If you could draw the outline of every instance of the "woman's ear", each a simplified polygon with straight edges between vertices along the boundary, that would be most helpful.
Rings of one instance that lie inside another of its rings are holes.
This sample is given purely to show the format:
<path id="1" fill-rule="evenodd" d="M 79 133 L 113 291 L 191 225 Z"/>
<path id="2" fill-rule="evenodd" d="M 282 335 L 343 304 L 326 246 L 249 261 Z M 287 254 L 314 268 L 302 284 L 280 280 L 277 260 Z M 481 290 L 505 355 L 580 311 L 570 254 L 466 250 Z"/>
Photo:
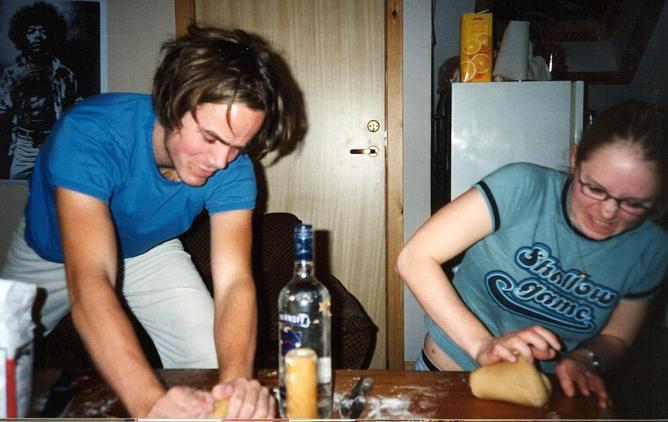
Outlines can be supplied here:
<path id="1" fill-rule="evenodd" d="M 570 171 L 574 173 L 576 162 L 576 158 L 578 149 L 578 145 L 576 143 L 572 143 L 570 147 Z"/>

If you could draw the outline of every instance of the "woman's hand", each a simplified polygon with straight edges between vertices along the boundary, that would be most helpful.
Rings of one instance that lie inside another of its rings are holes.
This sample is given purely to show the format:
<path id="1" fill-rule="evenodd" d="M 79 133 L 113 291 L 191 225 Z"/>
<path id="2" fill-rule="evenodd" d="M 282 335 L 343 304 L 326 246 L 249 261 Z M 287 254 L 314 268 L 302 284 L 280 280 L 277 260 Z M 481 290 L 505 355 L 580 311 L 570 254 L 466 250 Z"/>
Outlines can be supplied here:
<path id="1" fill-rule="evenodd" d="M 608 407 L 610 400 L 604 382 L 594 368 L 590 357 L 582 356 L 576 351 L 562 358 L 555 368 L 555 372 L 562 388 L 567 397 L 573 397 L 576 393 L 578 389 L 582 395 L 588 397 L 593 391 L 598 397 L 598 403 L 600 408 L 604 410 Z"/>
<path id="2" fill-rule="evenodd" d="M 152 419 L 176 418 L 181 419 L 206 418 L 213 410 L 214 396 L 209 392 L 195 389 L 183 386 L 173 386 L 162 396 L 155 402 L 146 417 Z"/>
<path id="3" fill-rule="evenodd" d="M 225 382 L 219 383 L 213 388 L 212 393 L 215 400 L 228 399 L 228 408 L 226 418 L 244 419 L 255 418 L 274 418 L 276 409 L 275 401 L 268 388 L 263 386 L 256 380 L 250 380 L 242 377 Z"/>
<path id="4" fill-rule="evenodd" d="M 536 325 L 517 331 L 508 333 L 502 336 L 489 338 L 481 344 L 476 355 L 476 361 L 482 366 L 489 365 L 503 360 L 511 362 L 515 362 L 518 356 L 522 356 L 528 363 L 533 363 L 534 359 L 543 360 L 549 360 L 556 356 L 557 351 L 561 349 L 561 345 L 557 336 L 549 330 L 541 326 Z"/>

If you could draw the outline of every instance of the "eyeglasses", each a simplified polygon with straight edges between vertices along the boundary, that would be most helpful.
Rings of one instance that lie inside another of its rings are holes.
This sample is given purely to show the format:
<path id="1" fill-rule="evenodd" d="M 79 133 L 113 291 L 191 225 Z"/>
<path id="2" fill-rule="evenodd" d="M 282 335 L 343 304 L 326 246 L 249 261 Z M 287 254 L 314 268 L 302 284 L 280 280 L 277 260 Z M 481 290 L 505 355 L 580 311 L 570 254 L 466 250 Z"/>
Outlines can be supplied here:
<path id="1" fill-rule="evenodd" d="M 651 203 L 644 202 L 631 198 L 617 198 L 611 195 L 603 188 L 594 184 L 583 181 L 579 173 L 578 178 L 581 193 L 590 198 L 599 201 L 605 201 L 611 198 L 611 199 L 615 200 L 620 209 L 632 215 L 641 216 L 646 214 L 653 208 Z"/>

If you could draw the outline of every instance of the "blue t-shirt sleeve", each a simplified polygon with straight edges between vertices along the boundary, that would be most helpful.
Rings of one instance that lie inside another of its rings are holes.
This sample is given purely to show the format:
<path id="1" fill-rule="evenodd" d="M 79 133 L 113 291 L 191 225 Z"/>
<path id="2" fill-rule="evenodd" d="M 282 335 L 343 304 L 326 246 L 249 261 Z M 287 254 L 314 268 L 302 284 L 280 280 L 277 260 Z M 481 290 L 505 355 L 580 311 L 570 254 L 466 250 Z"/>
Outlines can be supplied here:
<path id="1" fill-rule="evenodd" d="M 209 182 L 213 183 L 216 186 L 210 192 L 206 200 L 205 206 L 208 210 L 209 214 L 226 211 L 245 209 L 254 209 L 256 200 L 256 181 L 253 163 L 246 154 L 242 154 L 237 159 L 230 163 L 226 169 L 219 170 Z"/>
<path id="2" fill-rule="evenodd" d="M 489 174 L 474 186 L 483 194 L 493 221 L 495 231 L 499 230 L 503 225 L 512 225 L 525 209 L 527 199 L 540 193 L 535 190 L 542 184 L 535 182 L 544 177 L 542 167 L 523 163 L 516 163 L 503 166 Z"/>
<path id="3" fill-rule="evenodd" d="M 93 112 L 85 108 L 75 108 L 59 121 L 57 130 L 53 131 L 52 149 L 47 166 L 49 177 L 53 185 L 69 189 L 95 197 L 107 203 L 123 171 L 122 160 L 122 152 L 118 150 L 124 144 L 115 140 L 111 132 L 104 127 L 99 116 L 94 116 L 100 112 Z"/>

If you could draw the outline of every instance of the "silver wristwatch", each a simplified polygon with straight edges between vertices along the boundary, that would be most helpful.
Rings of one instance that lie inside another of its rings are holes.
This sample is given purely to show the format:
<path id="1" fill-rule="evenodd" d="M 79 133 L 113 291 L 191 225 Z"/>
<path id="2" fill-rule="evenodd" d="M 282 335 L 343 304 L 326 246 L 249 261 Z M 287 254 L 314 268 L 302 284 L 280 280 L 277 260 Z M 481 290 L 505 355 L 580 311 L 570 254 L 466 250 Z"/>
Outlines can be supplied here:
<path id="1" fill-rule="evenodd" d="M 600 371 L 601 367 L 601 363 L 599 358 L 598 357 L 592 350 L 584 348 L 582 348 L 578 349 L 585 353 L 588 358 L 590 359 L 592 367 L 597 371 Z"/>

